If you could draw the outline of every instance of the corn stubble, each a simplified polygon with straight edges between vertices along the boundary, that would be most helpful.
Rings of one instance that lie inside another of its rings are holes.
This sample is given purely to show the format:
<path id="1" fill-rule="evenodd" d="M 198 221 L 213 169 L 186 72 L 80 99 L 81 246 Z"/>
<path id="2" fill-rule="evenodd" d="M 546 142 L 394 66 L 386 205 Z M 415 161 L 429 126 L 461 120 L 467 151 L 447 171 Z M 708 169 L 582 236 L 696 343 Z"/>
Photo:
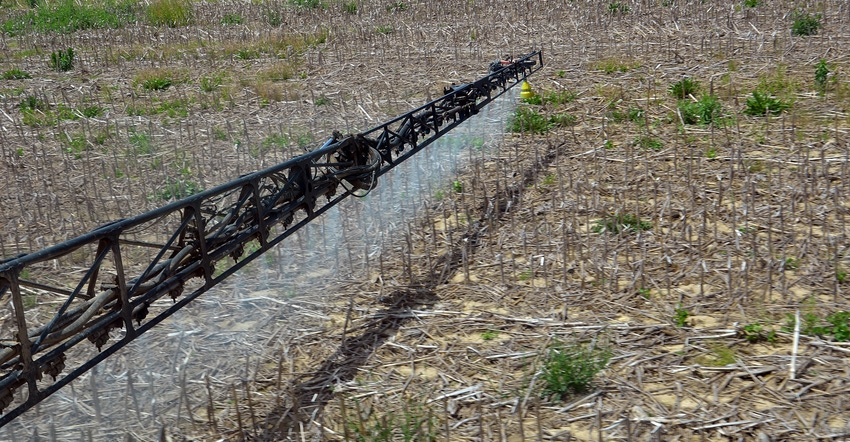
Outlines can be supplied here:
<path id="1" fill-rule="evenodd" d="M 849 21 L 842 1 L 823 1 L 817 35 L 793 35 L 786 19 L 798 5 L 785 1 L 742 7 L 734 2 L 607 2 L 430 2 L 395 4 L 367 1 L 290 4 L 196 3 L 171 24 L 92 29 L 64 35 L 63 47 L 74 47 L 74 70 L 54 72 L 44 51 L 56 35 L 37 32 L 14 38 L 17 53 L 3 62 L 8 118 L 0 135 L 4 172 L 2 256 L 10 256 L 60 242 L 110 220 L 150 210 L 166 201 L 292 157 L 333 130 L 361 131 L 438 93 L 441 86 L 476 78 L 495 56 L 541 47 L 547 67 L 530 80 L 541 97 L 569 96 L 571 100 L 521 105 L 544 123 L 507 135 L 494 151 L 471 150 L 456 177 L 417 200 L 416 218 L 404 219 L 377 256 L 356 245 L 327 261 L 355 275 L 339 284 L 344 297 L 314 295 L 316 316 L 253 331 L 269 337 L 256 360 L 220 361 L 216 376 L 201 370 L 146 384 L 174 409 L 134 400 L 143 387 L 129 375 L 120 388 L 127 393 L 124 424 L 202 438 L 229 438 L 387 440 L 508 440 L 510 436 L 564 440 L 636 440 L 744 437 L 810 438 L 841 434 L 847 424 L 840 386 L 850 381 L 844 368 L 847 294 L 847 204 L 850 182 L 847 59 Z M 610 353 L 586 383 L 560 394 L 546 389 L 547 357 L 560 354 L 563 343 Z M 781 111 L 765 92 L 765 78 L 780 69 L 794 92 Z M 134 75 L 161 69 L 189 74 L 163 88 L 132 85 Z M 104 375 L 92 375 L 89 393 L 96 435 L 111 424 L 96 406 Z M 795 355 L 786 322 L 798 310 L 822 321 L 803 328 Z M 392 307 L 378 302 L 392 292 L 414 286 L 429 293 Z M 711 112 L 689 122 L 681 112 L 712 96 Z M 686 92 L 671 96 L 672 84 L 690 78 L 697 93 Z M 25 113 L 53 115 L 48 124 L 26 124 Z M 101 109 L 75 118 L 60 118 L 61 109 Z M 817 62 L 809 54 L 826 57 L 827 74 L 815 79 Z M 764 112 L 747 112 L 748 99 L 767 102 Z M 47 435 L 49 424 L 32 417 L 32 426 Z M 38 105 L 21 112 L 21 102 L 31 96 Z M 622 228 L 626 214 L 641 228 Z M 85 418 L 67 411 L 68 420 Z"/>

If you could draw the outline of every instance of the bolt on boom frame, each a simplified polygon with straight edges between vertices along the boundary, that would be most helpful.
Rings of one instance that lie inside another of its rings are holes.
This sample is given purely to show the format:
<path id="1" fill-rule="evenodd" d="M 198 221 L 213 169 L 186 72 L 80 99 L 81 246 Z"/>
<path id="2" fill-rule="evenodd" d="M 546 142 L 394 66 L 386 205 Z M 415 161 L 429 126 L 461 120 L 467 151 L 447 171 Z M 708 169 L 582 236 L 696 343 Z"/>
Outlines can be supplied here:
<path id="1" fill-rule="evenodd" d="M 13 324 L 3 324 L 15 334 L 0 337 L 0 412 L 13 405 L 12 409 L 0 417 L 2 427 L 204 293 L 350 195 L 361 196 L 376 186 L 378 178 L 469 118 L 500 95 L 542 67 L 542 52 L 536 51 L 517 58 L 492 63 L 488 74 L 472 83 L 447 87 L 442 97 L 359 134 L 344 136 L 336 132 L 319 149 L 134 217 L 111 222 L 77 238 L 37 251 L 0 261 L 0 302 L 10 293 Z M 35 295 L 48 295 L 64 299 L 49 320 L 37 327 L 29 323 L 27 315 Z M 73 262 L 76 276 L 66 275 L 72 284 L 58 280 L 53 266 L 66 261 Z M 98 349 L 77 345 L 88 339 Z M 70 360 L 80 364 L 63 374 Z M 168 295 L 173 302 L 154 303 Z M 27 394 L 16 395 L 23 388 Z"/>

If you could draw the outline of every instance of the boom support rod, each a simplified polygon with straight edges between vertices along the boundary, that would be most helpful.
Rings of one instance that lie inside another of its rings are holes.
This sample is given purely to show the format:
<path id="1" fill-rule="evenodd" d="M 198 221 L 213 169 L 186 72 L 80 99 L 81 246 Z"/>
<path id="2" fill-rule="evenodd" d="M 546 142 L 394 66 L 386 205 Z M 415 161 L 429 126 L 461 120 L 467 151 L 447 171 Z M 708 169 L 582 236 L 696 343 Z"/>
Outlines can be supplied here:
<path id="1" fill-rule="evenodd" d="M 537 51 L 518 58 L 491 64 L 489 73 L 475 82 L 446 88 L 444 96 L 364 132 L 347 136 L 336 133 L 317 150 L 131 218 L 114 221 L 76 238 L 42 250 L 0 261 L 0 302 L 10 293 L 14 324 L 3 324 L 3 329 L 14 331 L 11 336 L 0 336 L 0 411 L 14 407 L 0 417 L 1 427 L 76 378 L 232 274 L 350 195 L 360 196 L 375 187 L 380 176 L 453 129 L 510 88 L 542 67 L 542 54 Z M 38 307 L 31 301 L 35 295 L 60 300 L 57 310 L 48 316 L 32 312 Z M 70 261 L 74 266 L 60 269 L 73 283 L 60 288 L 53 266 Z M 155 302 L 166 296 L 172 298 L 172 302 Z M 78 344 L 87 340 L 98 349 Z M 63 374 L 71 360 L 76 366 Z M 23 386 L 25 394 L 15 395 Z"/>

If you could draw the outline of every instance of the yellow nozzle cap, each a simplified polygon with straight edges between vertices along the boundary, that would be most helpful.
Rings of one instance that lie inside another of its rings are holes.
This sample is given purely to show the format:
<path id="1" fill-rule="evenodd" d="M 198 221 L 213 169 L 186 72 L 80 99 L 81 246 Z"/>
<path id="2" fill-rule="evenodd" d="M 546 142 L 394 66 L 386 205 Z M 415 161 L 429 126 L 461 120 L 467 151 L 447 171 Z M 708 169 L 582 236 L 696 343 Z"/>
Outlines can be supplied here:
<path id="1" fill-rule="evenodd" d="M 522 86 L 521 84 L 521 89 L 520 98 L 525 99 L 533 97 L 535 94 L 531 88 L 530 84 L 526 81 L 523 81 Z"/>

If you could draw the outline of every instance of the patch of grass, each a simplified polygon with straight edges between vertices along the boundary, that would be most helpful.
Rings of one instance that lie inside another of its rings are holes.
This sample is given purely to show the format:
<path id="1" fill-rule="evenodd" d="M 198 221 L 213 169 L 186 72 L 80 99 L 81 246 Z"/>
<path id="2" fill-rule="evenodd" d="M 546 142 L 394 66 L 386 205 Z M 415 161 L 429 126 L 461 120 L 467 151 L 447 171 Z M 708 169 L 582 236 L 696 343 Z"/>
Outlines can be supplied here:
<path id="1" fill-rule="evenodd" d="M 30 79 L 32 78 L 30 74 L 19 69 L 11 69 L 6 71 L 2 73 L 2 78 L 6 80 L 15 80 Z"/>
<path id="2" fill-rule="evenodd" d="M 813 14 L 797 10 L 792 15 L 793 22 L 791 31 L 793 36 L 805 36 L 816 35 L 820 27 L 822 27 L 821 20 L 821 14 Z"/>
<path id="3" fill-rule="evenodd" d="M 511 132 L 520 133 L 527 132 L 541 134 L 546 133 L 550 128 L 550 123 L 548 119 L 535 110 L 527 107 L 518 107 L 509 123 L 509 129 Z"/>
<path id="4" fill-rule="evenodd" d="M 29 32 L 42 32 L 71 33 L 81 30 L 100 28 L 119 28 L 136 21 L 137 2 L 130 0 L 108 0 L 79 2 L 72 0 L 59 0 L 47 3 L 32 5 L 32 9 L 24 14 L 10 18 L 2 23 L 2 31 L 11 36 L 23 35 Z"/>
<path id="5" fill-rule="evenodd" d="M 219 23 L 225 26 L 232 26 L 242 24 L 244 20 L 243 20 L 242 16 L 236 13 L 226 13 L 223 17 Z"/>
<path id="6" fill-rule="evenodd" d="M 162 100 L 151 106 L 147 107 L 127 107 L 127 114 L 131 116 L 147 116 L 163 114 L 171 118 L 183 117 L 187 117 L 189 113 L 189 99 L 174 99 L 170 100 Z"/>
<path id="7" fill-rule="evenodd" d="M 643 149 L 648 149 L 656 151 L 660 151 L 663 147 L 663 143 L 658 139 L 654 137 L 646 135 L 648 136 L 641 136 L 635 139 L 634 144 L 638 146 Z"/>
<path id="8" fill-rule="evenodd" d="M 342 9 L 344 13 L 351 15 L 353 15 L 357 13 L 357 5 L 356 1 L 350 1 L 346 2 L 342 2 Z"/>
<path id="9" fill-rule="evenodd" d="M 716 96 L 705 94 L 698 101 L 684 100 L 679 101 L 678 107 L 683 123 L 687 125 L 701 125 L 705 126 L 712 125 L 718 125 L 722 123 L 722 104 Z"/>
<path id="10" fill-rule="evenodd" d="M 257 77 L 262 80 L 276 82 L 289 80 L 295 77 L 296 67 L 293 63 L 285 62 L 279 62 L 269 68 L 263 70 L 258 73 Z"/>
<path id="11" fill-rule="evenodd" d="M 587 345 L 575 344 L 567 345 L 555 340 L 550 347 L 543 363 L 541 378 L 543 382 L 543 396 L 564 400 L 573 395 L 587 392 L 592 385 L 594 377 L 608 365 L 611 355 L 609 350 Z"/>
<path id="12" fill-rule="evenodd" d="M 670 85 L 668 89 L 669 94 L 678 99 L 683 100 L 698 93 L 700 89 L 700 82 L 688 77 L 686 77 L 681 80 Z"/>
<path id="13" fill-rule="evenodd" d="M 591 228 L 592 232 L 600 234 L 605 233 L 619 234 L 625 232 L 649 230 L 653 227 L 651 222 L 639 219 L 635 214 L 617 214 L 610 215 L 596 221 Z"/>
<path id="14" fill-rule="evenodd" d="M 564 113 L 551 115 L 550 120 L 550 126 L 554 126 L 567 127 L 573 126 L 577 124 L 577 116 Z"/>
<path id="15" fill-rule="evenodd" d="M 51 53 L 51 57 L 50 66 L 54 71 L 60 72 L 64 72 L 69 71 L 73 69 L 74 57 L 74 52 L 72 48 L 68 48 L 66 51 L 61 50 Z"/>
<path id="16" fill-rule="evenodd" d="M 734 350 L 725 344 L 716 342 L 710 345 L 710 350 L 711 354 L 697 358 L 697 362 L 704 366 L 721 367 L 736 363 Z"/>
<path id="17" fill-rule="evenodd" d="M 90 149 L 88 142 L 83 134 L 78 134 L 71 136 L 67 134 L 62 134 L 60 137 L 65 147 L 65 151 L 70 154 L 74 155 L 75 159 L 81 159 L 84 152 Z"/>
<path id="18" fill-rule="evenodd" d="M 691 313 L 687 309 L 683 308 L 679 305 L 674 311 L 674 315 L 673 320 L 677 327 L 684 327 L 688 325 L 688 319 Z"/>
<path id="19" fill-rule="evenodd" d="M 164 26 L 173 28 L 190 25 L 194 20 L 194 11 L 192 5 L 191 0 L 152 0 L 145 10 L 145 18 L 149 25 L 156 26 Z"/>
<path id="20" fill-rule="evenodd" d="M 596 62 L 593 67 L 597 70 L 600 70 L 607 74 L 619 72 L 627 72 L 633 69 L 639 68 L 642 65 L 636 61 L 631 61 L 614 58 L 609 58 Z"/>

